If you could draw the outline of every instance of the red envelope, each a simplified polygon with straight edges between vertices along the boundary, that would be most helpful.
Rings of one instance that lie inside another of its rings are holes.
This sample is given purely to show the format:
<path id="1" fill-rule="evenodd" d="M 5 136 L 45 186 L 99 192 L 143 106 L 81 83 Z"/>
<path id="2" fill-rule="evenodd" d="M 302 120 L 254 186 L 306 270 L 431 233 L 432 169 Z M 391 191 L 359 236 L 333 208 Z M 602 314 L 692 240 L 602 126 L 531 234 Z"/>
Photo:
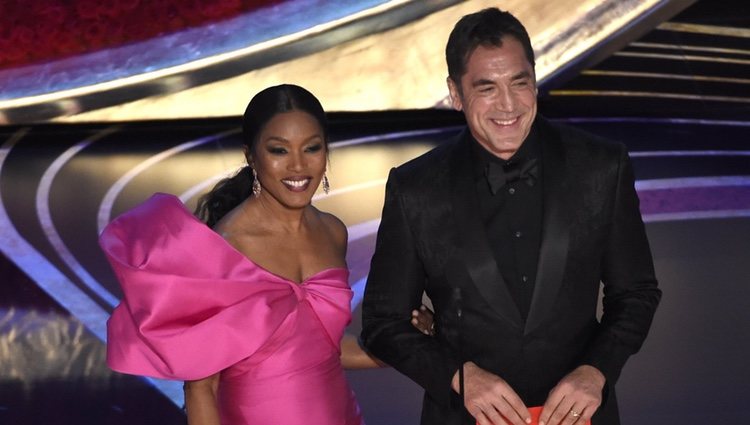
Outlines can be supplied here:
<path id="1" fill-rule="evenodd" d="M 539 421 L 539 418 L 542 410 L 542 406 L 537 406 L 539 407 L 532 407 L 528 408 L 529 412 L 530 412 L 532 421 L 530 425 L 538 425 Z M 591 424 L 590 420 L 582 424 L 585 425 L 591 425 Z M 580 421 L 575 423 L 575 425 L 579 425 Z M 506 425 L 511 423 L 506 421 Z"/>

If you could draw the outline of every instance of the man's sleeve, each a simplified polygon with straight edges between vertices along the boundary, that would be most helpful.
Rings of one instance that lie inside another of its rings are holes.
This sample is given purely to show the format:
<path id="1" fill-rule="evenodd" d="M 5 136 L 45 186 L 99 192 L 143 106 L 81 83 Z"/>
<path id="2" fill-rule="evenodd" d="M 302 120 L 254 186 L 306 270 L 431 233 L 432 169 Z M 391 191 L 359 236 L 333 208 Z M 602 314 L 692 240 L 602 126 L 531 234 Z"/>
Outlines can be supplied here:
<path id="1" fill-rule="evenodd" d="M 652 256 L 639 209 L 639 202 L 635 188 L 632 167 L 624 146 L 619 157 L 615 199 L 610 229 L 602 262 L 602 281 L 604 285 L 603 313 L 598 334 L 590 346 L 582 363 L 594 366 L 602 372 L 610 385 L 614 385 L 627 359 L 639 350 L 648 333 L 657 306 L 661 297 L 654 271 Z"/>
<path id="2" fill-rule="evenodd" d="M 459 364 L 443 344 L 438 344 L 439 339 L 421 333 L 410 324 L 411 311 L 421 305 L 426 278 L 423 263 L 419 257 L 413 231 L 406 217 L 395 170 L 391 170 L 388 180 L 383 213 L 365 292 L 363 304 L 363 324 L 362 339 L 366 348 L 373 354 L 410 378 L 425 389 L 431 397 L 440 403 L 449 404 L 451 393 L 450 382 Z"/>

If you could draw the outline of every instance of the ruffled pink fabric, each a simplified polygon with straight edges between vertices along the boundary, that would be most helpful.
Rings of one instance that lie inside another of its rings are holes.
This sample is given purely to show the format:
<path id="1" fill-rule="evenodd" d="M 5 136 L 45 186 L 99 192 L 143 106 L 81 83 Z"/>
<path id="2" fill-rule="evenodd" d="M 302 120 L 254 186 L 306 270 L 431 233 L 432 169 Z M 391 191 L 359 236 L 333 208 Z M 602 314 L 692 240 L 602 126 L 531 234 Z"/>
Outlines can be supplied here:
<path id="1" fill-rule="evenodd" d="M 219 401 L 223 424 L 361 424 L 362 419 L 352 392 L 349 388 L 339 361 L 340 342 L 345 328 L 351 319 L 349 305 L 352 294 L 347 282 L 348 272 L 344 267 L 322 270 L 299 285 L 256 265 L 192 215 L 175 196 L 156 193 L 147 201 L 115 219 L 100 236 L 100 243 L 120 282 L 125 296 L 108 321 L 107 363 L 114 370 L 125 373 L 180 380 L 200 379 L 221 371 Z"/>

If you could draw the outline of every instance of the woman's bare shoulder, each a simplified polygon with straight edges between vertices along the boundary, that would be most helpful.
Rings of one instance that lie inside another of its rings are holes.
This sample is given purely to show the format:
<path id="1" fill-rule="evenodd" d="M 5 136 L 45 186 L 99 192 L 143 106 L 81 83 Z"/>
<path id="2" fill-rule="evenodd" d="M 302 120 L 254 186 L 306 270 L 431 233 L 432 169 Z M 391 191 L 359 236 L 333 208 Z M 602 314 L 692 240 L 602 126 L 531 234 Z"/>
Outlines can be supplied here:
<path id="1" fill-rule="evenodd" d="M 336 216 L 330 213 L 318 210 L 316 210 L 321 221 L 330 235 L 337 245 L 345 249 L 348 237 L 348 231 L 346 225 Z"/>

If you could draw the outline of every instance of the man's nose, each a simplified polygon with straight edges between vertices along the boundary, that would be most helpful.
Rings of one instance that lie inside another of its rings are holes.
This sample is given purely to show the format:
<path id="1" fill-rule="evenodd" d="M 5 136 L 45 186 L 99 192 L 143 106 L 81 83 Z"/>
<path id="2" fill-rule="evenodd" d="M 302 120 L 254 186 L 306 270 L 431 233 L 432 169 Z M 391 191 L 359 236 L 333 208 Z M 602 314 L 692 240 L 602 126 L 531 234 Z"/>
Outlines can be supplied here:
<path id="1" fill-rule="evenodd" d="M 510 90 L 504 89 L 506 90 L 500 90 L 499 95 L 498 93 L 498 98 L 495 104 L 498 109 L 505 112 L 513 111 L 515 103 L 515 99 L 513 95 Z"/>

